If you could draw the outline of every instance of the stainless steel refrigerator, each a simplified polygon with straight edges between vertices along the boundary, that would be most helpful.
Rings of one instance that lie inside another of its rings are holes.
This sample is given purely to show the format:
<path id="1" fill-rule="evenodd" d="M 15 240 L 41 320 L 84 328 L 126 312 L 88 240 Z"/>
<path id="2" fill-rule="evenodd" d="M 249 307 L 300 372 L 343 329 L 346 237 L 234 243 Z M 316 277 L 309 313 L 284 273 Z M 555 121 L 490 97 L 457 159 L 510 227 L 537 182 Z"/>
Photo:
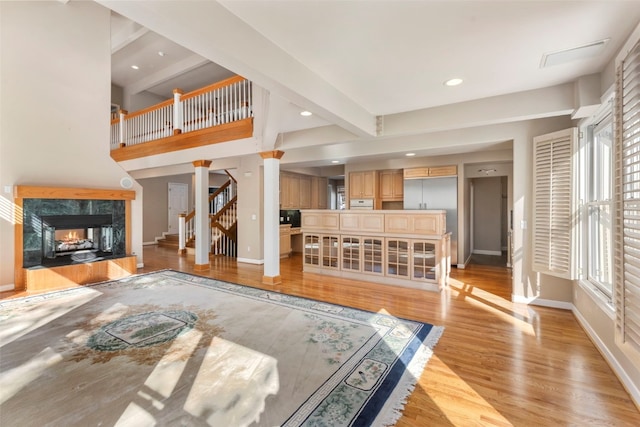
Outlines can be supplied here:
<path id="1" fill-rule="evenodd" d="M 451 264 L 457 264 L 457 241 L 458 237 L 457 228 L 458 219 L 457 214 L 457 177 L 442 177 L 436 178 L 408 179 L 404 180 L 404 210 L 446 210 L 446 225 L 447 231 L 452 231 L 451 242 Z"/>

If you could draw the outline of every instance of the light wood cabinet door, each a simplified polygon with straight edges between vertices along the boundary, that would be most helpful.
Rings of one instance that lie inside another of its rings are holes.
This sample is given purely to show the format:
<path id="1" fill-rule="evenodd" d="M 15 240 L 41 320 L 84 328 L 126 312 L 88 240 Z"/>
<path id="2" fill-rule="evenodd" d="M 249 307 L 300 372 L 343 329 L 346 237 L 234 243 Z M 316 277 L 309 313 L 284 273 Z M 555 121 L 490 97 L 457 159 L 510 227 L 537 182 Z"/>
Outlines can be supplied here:
<path id="1" fill-rule="evenodd" d="M 299 176 L 295 175 L 291 175 L 289 181 L 289 193 L 290 203 L 287 207 L 291 209 L 296 209 L 300 207 L 300 180 Z"/>
<path id="2" fill-rule="evenodd" d="M 419 178 L 434 177 L 453 176 L 457 175 L 457 165 L 450 165 L 448 166 L 426 167 L 420 167 L 410 168 L 404 169 L 404 179 Z"/>
<path id="3" fill-rule="evenodd" d="M 381 200 L 392 201 L 398 201 L 403 200 L 404 192 L 404 176 L 402 170 L 385 170 L 380 172 L 379 180 L 380 192 L 380 196 Z"/>
<path id="4" fill-rule="evenodd" d="M 313 176 L 315 177 L 311 177 L 311 209 L 327 209 L 327 204 L 328 178 L 324 177 L 317 177 Z"/>
<path id="5" fill-rule="evenodd" d="M 350 198 L 375 198 L 377 190 L 377 171 L 362 171 L 360 172 L 351 172 L 349 175 L 349 192 Z"/>
<path id="6" fill-rule="evenodd" d="M 363 193 L 364 180 L 363 182 L 364 177 L 361 172 L 353 172 L 349 174 L 349 194 L 350 198 L 361 198 Z"/>
<path id="7" fill-rule="evenodd" d="M 290 176 L 287 174 L 280 174 L 280 205 L 281 209 L 288 209 L 291 207 L 290 186 Z"/>
<path id="8" fill-rule="evenodd" d="M 298 181 L 299 179 L 299 190 L 298 188 L 299 196 L 299 206 L 296 208 L 303 209 L 311 209 L 311 176 L 299 176 Z"/>
<path id="9" fill-rule="evenodd" d="M 456 165 L 452 165 L 450 166 L 430 167 L 429 170 L 429 177 L 450 176 L 458 175 L 457 174 L 457 167 Z"/>
<path id="10" fill-rule="evenodd" d="M 408 168 L 404 169 L 404 178 L 406 179 L 417 178 L 421 178 L 428 177 L 429 175 L 429 168 L 427 167 L 416 167 L 414 168 Z"/>
<path id="11" fill-rule="evenodd" d="M 290 225 L 280 226 L 280 256 L 285 257 L 289 256 L 291 252 L 291 229 Z"/>

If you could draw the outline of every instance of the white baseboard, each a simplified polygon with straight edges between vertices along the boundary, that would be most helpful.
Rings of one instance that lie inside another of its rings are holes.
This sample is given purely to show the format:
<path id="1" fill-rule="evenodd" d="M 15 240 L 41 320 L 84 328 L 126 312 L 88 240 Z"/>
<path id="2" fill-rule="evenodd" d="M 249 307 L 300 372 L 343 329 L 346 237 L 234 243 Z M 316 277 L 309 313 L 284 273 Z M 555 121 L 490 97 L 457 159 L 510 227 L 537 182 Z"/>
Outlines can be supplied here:
<path id="1" fill-rule="evenodd" d="M 469 264 L 471 259 L 471 255 L 469 255 L 465 261 L 461 264 L 457 264 L 457 268 L 460 269 L 465 269 L 468 264 Z"/>
<path id="2" fill-rule="evenodd" d="M 159 243 L 156 241 L 152 241 L 150 242 L 142 242 L 143 246 L 156 245 Z"/>
<path id="3" fill-rule="evenodd" d="M 536 305 L 546 307 L 563 309 L 568 310 L 572 310 L 574 306 L 569 302 L 553 300 L 543 299 L 536 297 L 526 297 L 512 294 L 511 298 L 512 302 L 530 305 Z"/>
<path id="4" fill-rule="evenodd" d="M 254 259 L 242 258 L 238 257 L 237 260 L 237 262 L 252 264 L 261 265 L 265 264 L 263 259 L 261 260 Z"/>
<path id="5" fill-rule="evenodd" d="M 484 255 L 488 255 L 501 256 L 503 252 L 499 251 L 483 250 L 478 249 L 474 249 L 473 252 L 475 254 Z"/>
<path id="6" fill-rule="evenodd" d="M 640 390 L 615 357 L 609 350 L 576 307 L 574 305 L 572 311 L 580 325 L 603 356 L 618 378 L 622 383 L 637 407 L 640 407 Z"/>
<path id="7" fill-rule="evenodd" d="M 0 285 L 0 292 L 11 291 L 15 290 L 15 285 L 13 284 L 7 284 L 5 285 Z"/>

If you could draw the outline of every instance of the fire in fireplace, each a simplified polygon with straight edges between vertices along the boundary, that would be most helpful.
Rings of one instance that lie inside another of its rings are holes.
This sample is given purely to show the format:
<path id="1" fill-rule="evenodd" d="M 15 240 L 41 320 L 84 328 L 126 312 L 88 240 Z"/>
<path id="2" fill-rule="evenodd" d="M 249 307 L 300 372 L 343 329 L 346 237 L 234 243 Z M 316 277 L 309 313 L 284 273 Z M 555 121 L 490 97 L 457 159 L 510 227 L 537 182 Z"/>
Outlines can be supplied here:
<path id="1" fill-rule="evenodd" d="M 48 264 L 47 260 L 54 260 L 59 257 L 68 256 L 72 262 L 81 262 L 93 260 L 111 255 L 113 250 L 113 234 L 112 215 L 54 215 L 52 216 L 42 216 L 43 264 Z"/>

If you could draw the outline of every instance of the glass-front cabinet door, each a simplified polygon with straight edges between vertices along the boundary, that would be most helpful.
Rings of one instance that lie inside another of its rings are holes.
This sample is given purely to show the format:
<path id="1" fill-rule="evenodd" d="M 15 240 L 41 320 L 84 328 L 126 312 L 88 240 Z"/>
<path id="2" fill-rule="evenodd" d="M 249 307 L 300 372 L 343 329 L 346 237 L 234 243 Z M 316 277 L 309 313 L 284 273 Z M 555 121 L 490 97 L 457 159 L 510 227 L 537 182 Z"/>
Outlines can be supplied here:
<path id="1" fill-rule="evenodd" d="M 342 236 L 342 270 L 353 271 L 361 271 L 361 237 L 346 236 Z"/>
<path id="2" fill-rule="evenodd" d="M 339 240 L 338 236 L 324 235 L 321 238 L 321 253 L 322 267 L 327 268 L 332 268 L 339 269 Z"/>
<path id="3" fill-rule="evenodd" d="M 412 241 L 411 261 L 412 269 L 412 279 L 434 281 L 438 278 L 438 266 L 436 263 L 436 250 L 437 246 L 435 241 Z"/>
<path id="4" fill-rule="evenodd" d="M 400 239 L 386 239 L 386 275 L 404 278 L 410 278 L 409 261 L 410 261 L 409 256 L 410 243 L 408 240 Z"/>
<path id="5" fill-rule="evenodd" d="M 318 266 L 320 265 L 320 236 L 315 234 L 305 234 L 303 238 L 303 261 L 305 265 Z"/>
<path id="6" fill-rule="evenodd" d="M 384 252 L 383 247 L 384 242 L 382 238 L 372 237 L 362 237 L 362 271 L 369 273 L 383 274 L 383 256 Z"/>

